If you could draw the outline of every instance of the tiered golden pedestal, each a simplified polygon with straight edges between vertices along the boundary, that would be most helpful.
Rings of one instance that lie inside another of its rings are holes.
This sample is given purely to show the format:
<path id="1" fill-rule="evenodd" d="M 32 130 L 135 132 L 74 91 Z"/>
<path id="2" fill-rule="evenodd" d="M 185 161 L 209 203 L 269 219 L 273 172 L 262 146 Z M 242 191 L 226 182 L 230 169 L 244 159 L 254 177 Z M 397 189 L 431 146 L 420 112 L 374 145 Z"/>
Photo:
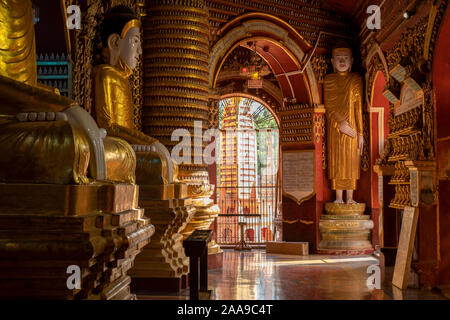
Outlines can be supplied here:
<path id="1" fill-rule="evenodd" d="M 130 277 L 126 274 L 132 266 L 135 257 L 149 241 L 155 230 L 149 219 L 143 218 L 143 210 L 137 208 L 138 187 L 130 184 L 109 184 L 97 183 L 88 185 L 8 184 L 0 183 L 0 298 L 16 299 L 22 298 L 57 299 L 135 299 L 130 292 Z M 68 289 L 68 278 L 73 275 L 73 271 L 68 273 L 69 266 L 78 266 L 80 270 L 81 289 Z"/>
<path id="2" fill-rule="evenodd" d="M 193 198 L 192 203 L 195 208 L 195 213 L 191 220 L 182 233 L 183 235 L 183 239 L 187 239 L 195 230 L 208 230 L 213 222 L 220 212 L 220 209 L 218 205 L 214 203 L 214 200 L 210 198 L 214 190 L 214 186 L 209 185 L 209 190 L 201 195 Z M 208 268 L 213 269 L 222 267 L 223 261 L 223 252 L 218 244 L 212 239 L 208 244 Z"/>
<path id="3" fill-rule="evenodd" d="M 191 220 L 195 210 L 192 205 L 192 200 L 187 198 L 186 185 L 182 184 L 170 184 L 162 186 L 152 186 L 148 185 L 140 186 L 141 193 L 139 200 L 140 206 L 145 209 L 145 216 L 151 218 L 152 222 L 155 226 L 156 230 L 151 242 L 136 259 L 135 267 L 129 272 L 133 279 L 132 288 L 138 291 L 162 291 L 175 292 L 186 286 L 185 280 L 189 270 L 189 259 L 185 256 L 182 244 L 183 236 L 181 232 Z"/>
<path id="4" fill-rule="evenodd" d="M 371 242 L 371 231 L 374 225 L 369 215 L 364 215 L 365 209 L 365 204 L 343 204 L 325 203 L 325 213 L 321 218 L 319 225 L 321 240 L 319 246 L 319 253 L 324 254 L 343 254 L 347 255 L 368 254 L 374 251 Z"/>

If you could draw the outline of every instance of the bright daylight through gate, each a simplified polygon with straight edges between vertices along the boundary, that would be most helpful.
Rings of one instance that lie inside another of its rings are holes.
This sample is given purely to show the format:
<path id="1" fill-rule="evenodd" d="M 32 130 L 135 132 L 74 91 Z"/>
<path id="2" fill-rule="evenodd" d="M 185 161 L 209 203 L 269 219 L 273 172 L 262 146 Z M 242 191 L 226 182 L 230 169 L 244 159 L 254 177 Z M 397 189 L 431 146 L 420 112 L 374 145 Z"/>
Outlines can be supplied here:
<path id="1" fill-rule="evenodd" d="M 217 186 L 217 199 L 220 209 L 217 224 L 217 231 L 218 243 L 224 245 L 235 245 L 242 239 L 241 227 L 244 233 L 245 243 L 250 244 L 263 244 L 267 241 L 273 241 L 275 232 L 273 222 L 278 212 L 279 193 L 278 174 L 279 148 L 279 138 L 278 127 L 275 119 L 268 109 L 256 101 L 247 98 L 235 97 L 220 101 L 219 116 L 221 137 L 218 141 Z"/>

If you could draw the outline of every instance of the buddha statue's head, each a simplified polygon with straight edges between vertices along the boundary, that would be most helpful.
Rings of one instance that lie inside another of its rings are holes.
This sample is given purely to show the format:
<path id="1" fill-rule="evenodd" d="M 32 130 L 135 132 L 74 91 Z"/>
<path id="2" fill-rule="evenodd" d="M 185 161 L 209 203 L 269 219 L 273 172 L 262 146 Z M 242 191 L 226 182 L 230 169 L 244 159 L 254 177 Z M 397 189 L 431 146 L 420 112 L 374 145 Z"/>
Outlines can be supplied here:
<path id="1" fill-rule="evenodd" d="M 138 64 L 139 58 L 142 53 L 140 30 L 141 24 L 133 10 L 125 6 L 120 5 L 112 8 L 106 15 L 101 26 L 102 53 L 108 64 L 116 66 L 120 59 L 129 69 L 134 70 Z"/>
<path id="2" fill-rule="evenodd" d="M 335 47 L 332 51 L 332 59 L 331 59 L 335 72 L 339 72 L 342 73 L 346 72 L 350 72 L 354 61 L 351 48 L 346 46 L 337 46 L 339 47 Z"/>

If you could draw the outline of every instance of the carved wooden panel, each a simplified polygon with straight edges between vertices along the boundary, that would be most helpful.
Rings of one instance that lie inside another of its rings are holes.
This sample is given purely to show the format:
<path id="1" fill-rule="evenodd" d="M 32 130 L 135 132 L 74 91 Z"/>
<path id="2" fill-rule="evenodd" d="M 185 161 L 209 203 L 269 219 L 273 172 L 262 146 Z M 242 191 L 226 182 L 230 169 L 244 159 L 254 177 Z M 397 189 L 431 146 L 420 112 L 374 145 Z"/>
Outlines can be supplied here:
<path id="1" fill-rule="evenodd" d="M 418 209 L 411 207 L 406 207 L 403 213 L 402 225 L 401 230 L 400 237 L 392 283 L 397 287 L 403 290 L 407 288 L 409 273 L 411 266 L 412 257 L 418 219 Z"/>

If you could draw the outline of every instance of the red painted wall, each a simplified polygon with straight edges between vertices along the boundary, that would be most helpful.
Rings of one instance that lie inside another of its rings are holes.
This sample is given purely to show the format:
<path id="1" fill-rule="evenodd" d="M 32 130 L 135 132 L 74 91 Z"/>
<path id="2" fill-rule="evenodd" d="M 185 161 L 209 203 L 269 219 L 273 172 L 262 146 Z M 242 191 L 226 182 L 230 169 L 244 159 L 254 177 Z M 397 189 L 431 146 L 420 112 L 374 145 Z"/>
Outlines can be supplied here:
<path id="1" fill-rule="evenodd" d="M 450 14 L 448 8 L 440 31 L 435 51 L 435 56 L 433 62 L 433 79 L 435 99 L 437 144 L 438 171 L 439 173 L 439 208 L 438 213 L 439 217 L 439 247 L 440 259 L 438 277 L 438 284 L 450 284 L 450 196 L 450 182 L 447 171 L 450 170 L 449 164 L 450 146 L 450 52 Z"/>
<path id="2" fill-rule="evenodd" d="M 450 125 L 449 121 L 450 113 L 450 49 L 450 15 L 447 9 L 447 13 L 441 30 L 439 36 L 435 51 L 435 55 L 433 65 L 433 76 L 434 90 L 436 101 L 436 111 L 438 138 L 441 138 L 450 136 Z"/>
<path id="3" fill-rule="evenodd" d="M 384 128 L 379 127 L 379 117 L 382 117 L 381 113 L 375 112 L 371 113 L 371 136 L 370 140 L 371 146 L 371 170 L 370 177 L 372 189 L 371 190 L 371 202 L 372 208 L 371 213 L 374 224 L 374 228 L 372 232 L 372 241 L 373 245 L 382 245 L 382 240 L 380 236 L 380 229 L 384 227 L 379 225 L 379 221 L 381 213 L 379 191 L 378 175 L 374 172 L 373 167 L 380 155 L 379 144 L 380 134 L 383 140 L 385 141 L 389 132 L 388 122 L 389 116 L 389 101 L 382 95 L 386 84 L 386 80 L 383 73 L 379 72 L 377 75 L 373 85 L 372 98 L 372 108 L 384 108 L 384 120 L 383 118 Z"/>
<path id="4" fill-rule="evenodd" d="M 448 196 L 450 193 L 450 180 L 441 180 L 439 184 L 439 191 L 442 196 L 440 197 L 439 202 L 440 228 L 440 251 L 441 259 L 439 269 L 439 278 L 438 280 L 440 284 L 450 284 L 450 231 L 450 197 Z"/>

